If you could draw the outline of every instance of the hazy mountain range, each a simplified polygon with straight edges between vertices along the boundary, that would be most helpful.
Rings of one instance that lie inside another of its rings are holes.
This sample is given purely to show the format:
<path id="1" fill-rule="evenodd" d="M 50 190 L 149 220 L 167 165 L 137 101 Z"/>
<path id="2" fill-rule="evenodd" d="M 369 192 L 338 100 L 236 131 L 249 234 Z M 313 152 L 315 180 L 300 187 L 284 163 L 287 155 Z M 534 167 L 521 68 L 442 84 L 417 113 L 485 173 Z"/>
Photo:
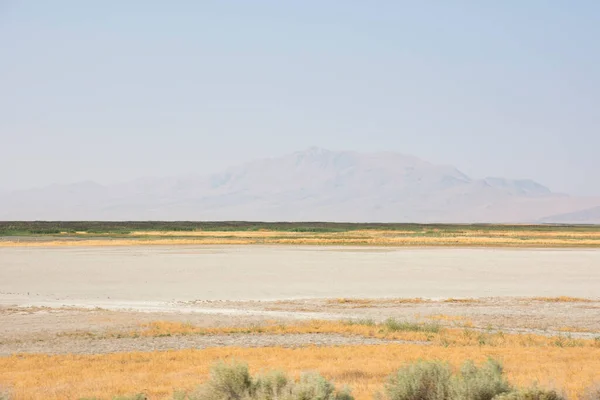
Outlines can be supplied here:
<path id="1" fill-rule="evenodd" d="M 197 174 L 165 178 L 144 178 L 121 184 L 103 185 L 90 181 L 64 185 L 57 184 L 42 188 L 0 193 L 0 220 L 220 220 L 307 221 L 440 222 L 516 222 L 600 223 L 600 198 L 578 197 L 555 193 L 535 181 L 500 178 L 473 179 L 451 166 L 436 165 L 411 156 L 388 152 L 378 153 L 337 152 L 316 148 L 312 148 L 280 157 L 258 160 L 230 168 L 218 174 Z"/>

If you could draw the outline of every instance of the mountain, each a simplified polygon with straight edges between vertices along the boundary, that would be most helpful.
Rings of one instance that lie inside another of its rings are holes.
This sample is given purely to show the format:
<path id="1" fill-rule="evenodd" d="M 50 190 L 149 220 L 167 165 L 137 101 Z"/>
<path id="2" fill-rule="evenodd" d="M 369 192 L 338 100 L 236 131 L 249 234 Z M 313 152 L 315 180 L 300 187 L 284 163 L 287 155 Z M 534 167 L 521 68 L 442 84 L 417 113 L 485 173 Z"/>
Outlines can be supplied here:
<path id="1" fill-rule="evenodd" d="M 600 224 L 600 206 L 583 210 L 561 214 L 549 216 L 544 218 L 539 221 L 545 223 L 551 223 L 592 224 Z"/>
<path id="2" fill-rule="evenodd" d="M 375 153 L 335 152 L 315 147 L 280 157 L 258 160 L 230 168 L 220 173 L 209 175 L 190 175 L 166 178 L 144 178 L 122 184 L 108 185 L 86 182 L 68 185 L 57 185 L 0 195 L 0 219 L 5 220 L 258 220 L 412 222 L 534 222 L 549 216 L 577 212 L 600 205 L 600 198 L 579 198 L 555 193 L 535 181 L 498 178 L 473 179 L 451 166 L 436 165 L 411 156 L 388 152 Z"/>

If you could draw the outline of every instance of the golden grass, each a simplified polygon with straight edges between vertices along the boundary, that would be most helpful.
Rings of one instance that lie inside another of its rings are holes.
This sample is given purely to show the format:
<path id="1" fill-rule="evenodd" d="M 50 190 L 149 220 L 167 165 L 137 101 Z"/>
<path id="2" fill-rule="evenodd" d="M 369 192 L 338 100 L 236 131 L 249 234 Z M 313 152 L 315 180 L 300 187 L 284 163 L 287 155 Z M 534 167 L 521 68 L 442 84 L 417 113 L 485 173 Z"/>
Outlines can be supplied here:
<path id="1" fill-rule="evenodd" d="M 13 240 L 9 238 L 0 242 L 0 247 L 17 246 L 48 247 L 63 246 L 121 246 L 144 245 L 234 245 L 255 244 L 322 245 L 363 245 L 386 246 L 457 246 L 538 247 L 600 247 L 600 232 L 556 231 L 516 230 L 471 230 L 466 229 L 453 231 L 433 230 L 416 231 L 362 230 L 339 232 L 288 232 L 263 230 L 255 231 L 195 231 L 187 232 L 135 231 L 123 236 L 111 238 L 111 234 L 88 234 L 76 233 L 80 240 L 71 240 L 67 238 L 58 238 L 46 241 Z"/>
<path id="2" fill-rule="evenodd" d="M 534 297 L 530 300 L 543 302 L 558 303 L 582 302 L 593 302 L 593 300 L 584 298 L 571 297 L 567 296 L 560 296 L 556 297 Z"/>
<path id="3" fill-rule="evenodd" d="M 385 305 L 410 304 L 417 304 L 430 303 L 434 301 L 432 300 L 420 298 L 401 298 L 379 299 L 350 298 L 338 298 L 336 299 L 330 299 L 326 301 L 327 305 L 333 306 L 338 305 L 343 305 L 353 307 L 363 308 L 368 307 L 379 307 Z"/>
<path id="4" fill-rule="evenodd" d="M 481 303 L 481 300 L 472 298 L 448 298 L 443 301 L 443 302 L 448 303 L 469 304 Z"/>
<path id="5" fill-rule="evenodd" d="M 431 324 L 415 324 L 415 329 L 408 328 L 404 330 L 391 330 L 387 328 L 386 323 L 376 324 L 353 323 L 349 321 L 326 321 L 313 320 L 290 325 L 273 322 L 247 327 L 224 327 L 208 328 L 198 327 L 188 323 L 165 321 L 157 321 L 145 324 L 141 324 L 139 328 L 127 331 L 118 331 L 97 335 L 87 332 L 75 332 L 70 335 L 102 338 L 111 337 L 115 338 L 132 337 L 156 337 L 186 335 L 249 334 L 335 334 L 411 342 L 448 347 L 480 346 L 505 347 L 577 347 L 600 348 L 600 341 L 587 339 L 575 339 L 567 337 L 557 337 L 532 334 L 509 334 L 501 332 L 476 330 L 472 329 L 472 323 L 468 320 L 462 321 L 461 328 L 454 327 L 448 328 L 439 327 L 437 331 L 432 330 Z"/>
<path id="6" fill-rule="evenodd" d="M 169 398 L 175 389 L 190 389 L 207 380 L 211 363 L 221 359 L 234 359 L 248 362 L 253 373 L 279 368 L 297 377 L 302 371 L 317 370 L 338 384 L 349 384 L 358 400 L 371 400 L 374 392 L 381 390 L 385 377 L 403 365 L 421 359 L 447 360 L 456 368 L 468 358 L 480 363 L 491 356 L 504 362 L 508 378 L 514 385 L 525 386 L 536 384 L 561 388 L 573 399 L 596 379 L 600 370 L 600 348 L 514 347 L 467 346 L 459 347 L 425 346 L 406 344 L 392 344 L 379 346 L 308 347 L 295 349 L 273 348 L 216 348 L 204 350 L 188 350 L 157 352 L 140 352 L 99 355 L 18 355 L 0 358 L 0 384 L 14 388 L 14 400 L 53 400 L 74 399 L 86 396 L 108 399 L 112 396 L 145 392 L 152 400 Z"/>

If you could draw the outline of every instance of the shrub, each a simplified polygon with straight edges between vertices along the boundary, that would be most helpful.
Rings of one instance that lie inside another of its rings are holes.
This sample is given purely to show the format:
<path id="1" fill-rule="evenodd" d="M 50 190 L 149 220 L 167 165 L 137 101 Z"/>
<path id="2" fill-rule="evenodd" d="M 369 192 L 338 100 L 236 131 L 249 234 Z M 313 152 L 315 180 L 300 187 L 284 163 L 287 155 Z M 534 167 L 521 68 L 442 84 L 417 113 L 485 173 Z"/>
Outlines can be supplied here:
<path id="1" fill-rule="evenodd" d="M 493 360 L 488 360 L 487 364 L 479 368 L 469 361 L 464 364 L 459 374 L 453 376 L 450 366 L 446 363 L 431 361 L 423 361 L 406 366 L 390 377 L 385 387 L 386 400 L 492 400 L 498 395 L 509 392 L 511 388 L 504 376 L 501 364 Z"/>
<path id="2" fill-rule="evenodd" d="M 349 390 L 343 389 L 338 391 L 332 383 L 317 373 L 302 374 L 299 382 L 295 382 L 282 372 L 274 372 L 254 378 L 250 375 L 247 365 L 236 363 L 229 364 L 219 363 L 211 369 L 211 376 L 208 382 L 200 387 L 193 393 L 187 396 L 180 393 L 174 397 L 178 400 L 305 400 L 354 400 Z"/>
<path id="3" fill-rule="evenodd" d="M 451 390 L 450 385 L 450 380 L 452 375 L 450 366 L 446 363 L 435 361 L 421 361 L 402 368 L 388 378 L 385 388 L 385 393 L 387 400 L 445 400 L 450 399 Z"/>
<path id="4" fill-rule="evenodd" d="M 222 362 L 216 364 L 212 367 L 209 381 L 204 385 L 198 388 L 196 392 L 190 396 L 190 400 L 234 400 L 247 399 L 252 397 L 253 389 L 253 382 L 247 365 L 239 363 L 226 364 Z"/>
<path id="5" fill-rule="evenodd" d="M 485 365 L 479 368 L 475 366 L 472 361 L 468 361 L 463 365 L 459 376 L 454 377 L 453 382 L 453 399 L 476 400 L 490 400 L 499 394 L 506 393 L 511 391 L 511 387 L 506 379 L 503 375 L 503 369 L 501 364 L 495 360 L 489 359 Z"/>
<path id="6" fill-rule="evenodd" d="M 267 400 L 276 399 L 280 397 L 281 395 L 290 384 L 290 379 L 283 373 L 278 371 L 274 371 L 261 377 L 257 378 L 255 386 L 255 397 Z"/>
<path id="7" fill-rule="evenodd" d="M 546 390 L 535 388 L 530 389 L 520 390 L 496 396 L 493 400 L 565 400 L 565 398 L 553 390 Z"/>
<path id="8" fill-rule="evenodd" d="M 278 398 L 284 398 L 290 400 L 353 400 L 349 390 L 345 388 L 340 391 L 336 391 L 335 386 L 326 379 L 317 373 L 303 374 L 298 383 L 288 386 L 288 393 L 284 393 L 284 396 Z"/>

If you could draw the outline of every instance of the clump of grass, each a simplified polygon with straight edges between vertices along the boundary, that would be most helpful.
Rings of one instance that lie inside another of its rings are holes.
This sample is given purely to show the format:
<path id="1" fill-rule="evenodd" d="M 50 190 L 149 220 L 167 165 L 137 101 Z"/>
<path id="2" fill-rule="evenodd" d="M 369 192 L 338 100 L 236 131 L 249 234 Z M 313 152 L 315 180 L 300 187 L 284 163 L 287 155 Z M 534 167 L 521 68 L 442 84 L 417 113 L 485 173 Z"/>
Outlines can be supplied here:
<path id="1" fill-rule="evenodd" d="M 381 400 L 445 400 L 450 398 L 451 389 L 450 384 L 452 373 L 449 364 L 436 361 L 422 361 L 402 368 L 389 377 L 384 390 L 385 398 Z"/>
<path id="2" fill-rule="evenodd" d="M 558 303 L 579 302 L 591 302 L 594 300 L 583 298 L 572 297 L 566 296 L 560 296 L 556 297 L 535 297 L 531 300 L 543 302 Z"/>
<path id="3" fill-rule="evenodd" d="M 414 332 L 420 332 L 437 333 L 441 330 L 441 326 L 436 323 L 417 323 L 405 321 L 399 321 L 393 318 L 388 318 L 383 324 L 386 329 L 391 332 L 405 331 Z"/>
<path id="4" fill-rule="evenodd" d="M 416 304 L 429 303 L 432 301 L 431 300 L 418 297 L 416 298 L 401 298 L 392 300 L 392 303 L 397 304 Z"/>
<path id="5" fill-rule="evenodd" d="M 389 377 L 385 389 L 385 400 L 491 400 L 504 393 L 509 393 L 512 389 L 503 375 L 503 370 L 501 364 L 493 360 L 489 360 L 483 367 L 477 367 L 469 360 L 463 366 L 459 374 L 453 375 L 449 364 L 437 361 L 422 361 L 407 366 L 401 369 L 395 374 Z"/>
<path id="6" fill-rule="evenodd" d="M 374 320 L 369 318 L 364 318 L 366 319 L 349 319 L 342 322 L 346 325 L 351 325 L 349 326 L 356 325 L 372 327 L 376 326 L 376 324 Z"/>
<path id="7" fill-rule="evenodd" d="M 282 372 L 275 371 L 255 378 L 250 375 L 247 365 L 234 362 L 230 364 L 220 362 L 213 366 L 209 381 L 190 394 L 176 394 L 176 400 L 355 400 L 347 387 L 338 391 L 332 383 L 317 373 L 306 373 L 301 376 L 299 381 L 295 382 Z"/>
<path id="8" fill-rule="evenodd" d="M 480 300 L 472 298 L 449 298 L 442 301 L 445 303 L 449 303 L 468 304 L 478 303 L 481 301 Z"/>
<path id="9" fill-rule="evenodd" d="M 511 387 L 503 374 L 503 366 L 497 361 L 489 358 L 487 362 L 484 366 L 478 368 L 472 361 L 465 362 L 461 368 L 460 375 L 454 378 L 452 383 L 453 389 L 453 399 L 476 400 L 489 400 L 493 399 L 498 395 L 511 391 Z"/>
<path id="10" fill-rule="evenodd" d="M 374 300 L 370 299 L 348 298 L 339 298 L 337 299 L 333 299 L 327 300 L 327 304 L 332 305 L 340 304 L 342 305 L 367 306 L 374 304 Z"/>
<path id="11" fill-rule="evenodd" d="M 564 400 L 566 399 L 554 390 L 547 390 L 535 388 L 530 389 L 520 390 L 500 395 L 494 398 L 494 400 Z"/>

